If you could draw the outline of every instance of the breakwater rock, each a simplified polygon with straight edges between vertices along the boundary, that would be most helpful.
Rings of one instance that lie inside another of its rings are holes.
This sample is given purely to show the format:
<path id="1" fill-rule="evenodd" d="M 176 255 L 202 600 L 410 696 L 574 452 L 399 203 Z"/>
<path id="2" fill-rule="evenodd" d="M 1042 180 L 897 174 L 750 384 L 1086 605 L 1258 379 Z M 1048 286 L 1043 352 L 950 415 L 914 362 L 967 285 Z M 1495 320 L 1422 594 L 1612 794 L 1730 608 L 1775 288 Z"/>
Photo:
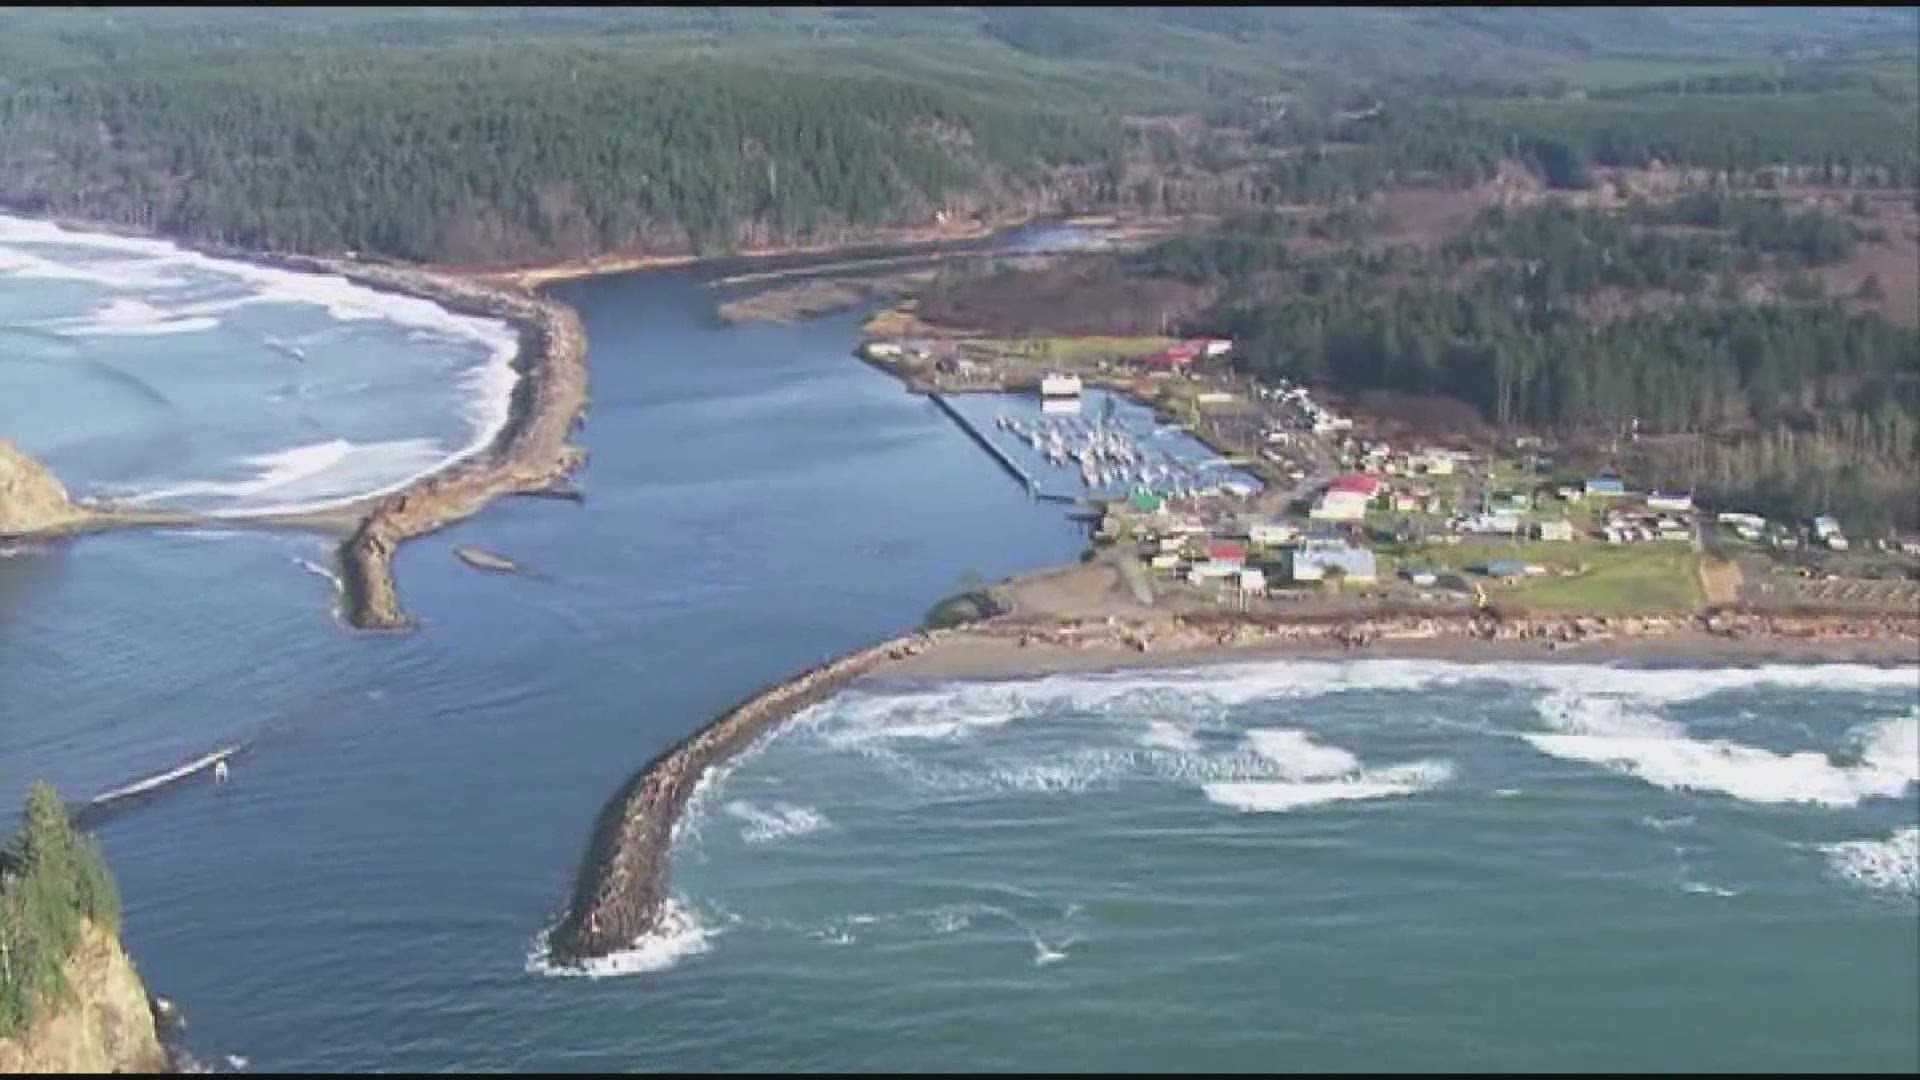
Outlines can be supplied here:
<path id="1" fill-rule="evenodd" d="M 758 693 L 652 761 L 616 793 L 599 815 L 565 916 L 549 935 L 549 950 L 556 963 L 575 963 L 630 948 L 638 939 L 658 929 L 663 910 L 668 853 L 675 824 L 705 771 L 745 747 L 756 737 L 803 708 L 825 699 L 852 679 L 884 661 L 910 655 L 936 644 L 944 630 L 900 636 L 825 662 Z"/>
<path id="2" fill-rule="evenodd" d="M 515 364 L 521 377 L 515 389 L 510 420 L 493 445 L 479 456 L 375 502 L 340 550 L 344 618 L 352 625 L 364 629 L 403 629 L 412 625 L 400 602 L 391 567 L 394 550 L 405 540 L 440 529 L 478 511 L 496 496 L 515 493 L 544 494 L 557 490 L 585 461 L 585 451 L 568 442 L 586 407 L 585 333 L 575 312 L 565 305 L 510 288 L 398 267 L 297 260 L 307 268 L 346 275 L 363 284 L 425 297 L 459 312 L 505 318 L 520 327 L 522 343 Z"/>
<path id="3" fill-rule="evenodd" d="M 518 564 L 509 558 L 478 548 L 469 546 L 459 546 L 454 549 L 455 556 L 465 563 L 477 569 L 508 573 L 518 572 L 520 568 Z"/>
<path id="4" fill-rule="evenodd" d="M 63 485 L 46 467 L 4 438 L 0 438 L 0 536 L 27 535 L 65 528 L 85 518 L 85 512 L 71 502 Z"/>
<path id="5" fill-rule="evenodd" d="M 1719 638 L 1811 642 L 1840 642 L 1878 640 L 1920 641 L 1920 613 L 1867 615 L 1814 611 L 1785 614 L 1724 610 L 1699 613 L 1632 615 L 1523 614 L 1476 611 L 1437 613 L 1382 612 L 1373 614 L 1302 617 L 1265 617 L 1242 614 L 1196 615 L 1134 621 L 1115 619 L 1066 619 L 1037 622 L 998 619 L 969 628 L 974 635 L 1005 638 L 1022 647 L 1045 645 L 1077 649 L 1115 649 L 1144 653 L 1288 643 L 1336 645 L 1354 650 L 1394 641 L 1447 640 L 1536 643 L 1548 648 L 1582 643 L 1705 635 Z"/>

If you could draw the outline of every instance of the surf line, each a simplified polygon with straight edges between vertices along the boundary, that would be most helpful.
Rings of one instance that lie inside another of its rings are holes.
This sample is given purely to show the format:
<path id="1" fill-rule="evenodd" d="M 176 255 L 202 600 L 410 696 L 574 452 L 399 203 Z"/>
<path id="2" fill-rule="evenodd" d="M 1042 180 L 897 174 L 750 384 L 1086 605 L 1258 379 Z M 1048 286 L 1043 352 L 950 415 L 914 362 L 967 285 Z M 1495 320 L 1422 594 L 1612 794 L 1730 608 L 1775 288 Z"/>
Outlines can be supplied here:
<path id="1" fill-rule="evenodd" d="M 77 826 L 91 827 L 145 797 L 150 796 L 202 772 L 213 771 L 250 746 L 253 740 L 247 739 L 209 752 L 173 768 L 110 790 L 82 804 L 73 814 Z"/>
<path id="2" fill-rule="evenodd" d="M 574 966 L 633 947 L 637 941 L 660 932 L 668 909 L 665 885 L 673 829 L 703 775 L 803 708 L 823 700 L 860 675 L 884 661 L 913 655 L 935 645 L 951 631 L 939 629 L 902 634 L 824 662 L 760 691 L 658 756 L 620 788 L 599 813 L 565 913 L 548 935 L 548 954 L 555 965 Z"/>

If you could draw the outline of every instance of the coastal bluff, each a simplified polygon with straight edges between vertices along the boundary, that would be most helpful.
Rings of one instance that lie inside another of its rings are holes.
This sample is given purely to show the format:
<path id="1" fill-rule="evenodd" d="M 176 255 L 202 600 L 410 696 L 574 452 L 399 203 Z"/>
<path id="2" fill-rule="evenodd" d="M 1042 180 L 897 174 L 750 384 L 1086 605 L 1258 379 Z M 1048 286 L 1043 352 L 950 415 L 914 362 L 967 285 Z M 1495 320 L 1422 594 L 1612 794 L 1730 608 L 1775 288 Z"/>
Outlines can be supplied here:
<path id="1" fill-rule="evenodd" d="M 48 1009 L 16 1037 L 0 1038 L 0 1074 L 37 1073 L 150 1073 L 173 1071 L 169 1055 L 161 1043 L 151 998 L 115 935 L 89 921 L 81 929 L 79 940 L 64 968 L 71 996 Z"/>
<path id="2" fill-rule="evenodd" d="M 83 521 L 88 515 L 71 501 L 65 488 L 46 467 L 5 438 L 0 437 L 0 536 L 34 534 L 60 529 Z"/>

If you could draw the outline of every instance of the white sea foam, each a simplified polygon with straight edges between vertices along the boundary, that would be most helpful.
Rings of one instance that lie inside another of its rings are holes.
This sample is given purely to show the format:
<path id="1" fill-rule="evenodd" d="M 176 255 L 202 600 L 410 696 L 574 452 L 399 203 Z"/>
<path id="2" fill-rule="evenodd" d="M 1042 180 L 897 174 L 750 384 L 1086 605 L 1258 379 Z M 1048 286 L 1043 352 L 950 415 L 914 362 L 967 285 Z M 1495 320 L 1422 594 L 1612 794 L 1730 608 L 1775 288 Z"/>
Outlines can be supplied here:
<path id="1" fill-rule="evenodd" d="M 1732 898 L 1741 895 L 1738 891 L 1701 882 L 1686 881 L 1681 884 L 1682 891 L 1692 894 L 1710 895 L 1721 898 Z"/>
<path id="2" fill-rule="evenodd" d="M 1486 663 L 1381 658 L 1346 661 L 1288 660 L 1177 669 L 1062 675 L 991 682 L 960 682 L 908 693 L 850 692 L 807 711 L 815 722 L 831 721 L 832 733 L 850 741 L 907 733 L 955 737 L 1044 710 L 1104 711 L 1120 706 L 1175 702 L 1184 714 L 1263 701 L 1308 700 L 1348 692 L 1417 692 L 1462 684 L 1496 683 L 1545 692 L 1560 710 L 1613 708 L 1581 704 L 1589 699 L 1618 700 L 1652 731 L 1673 731 L 1645 708 L 1687 702 L 1736 689 L 1920 690 L 1920 670 L 1856 664 L 1775 664 L 1749 668 L 1649 669 L 1593 664 L 1504 662 Z"/>
<path id="3" fill-rule="evenodd" d="M 1837 874 L 1866 888 L 1910 896 L 1920 896 L 1920 826 L 1909 826 L 1897 830 L 1885 840 L 1859 840 L 1821 845 L 1821 850 L 1827 854 L 1830 868 Z"/>
<path id="4" fill-rule="evenodd" d="M 1198 741 L 1191 731 L 1172 722 L 1163 720 L 1149 721 L 1144 732 L 1137 738 L 1141 746 L 1184 752 L 1196 751 L 1199 747 Z"/>
<path id="5" fill-rule="evenodd" d="M 209 257 L 162 241 L 69 231 L 51 223 L 0 215 L 0 274 L 84 281 L 110 289 L 142 292 L 140 297 L 115 297 L 85 319 L 59 320 L 44 328 L 67 334 L 110 335 L 200 332 L 218 326 L 217 314 L 261 303 L 316 305 L 341 322 L 377 320 L 440 339 L 474 342 L 485 348 L 487 360 L 466 370 L 460 378 L 471 434 L 464 446 L 437 449 L 433 458 L 388 456 L 385 471 L 373 471 L 374 460 L 363 456 L 353 463 L 364 468 L 353 476 L 364 488 L 349 488 L 344 477 L 323 496 L 222 510 L 229 517 L 326 509 L 358 498 L 392 492 L 480 452 L 493 442 L 510 418 L 512 393 L 519 376 L 512 364 L 520 343 L 512 325 L 501 319 L 457 314 L 429 300 L 364 287 L 338 275 L 311 274 Z M 159 291 L 192 285 L 194 273 L 244 286 L 244 295 L 186 301 L 168 306 Z M 47 245 L 76 246 L 118 258 L 62 261 L 34 251 Z M 142 497 L 142 502 L 181 496 L 179 491 L 249 500 L 257 493 L 200 489 L 188 483 Z M 412 446 L 425 440 L 401 440 L 383 447 Z"/>
<path id="6" fill-rule="evenodd" d="M 98 336 L 136 336 L 202 332 L 216 328 L 221 321 L 205 312 L 168 311 L 139 298 L 121 297 L 109 301 L 97 308 L 90 316 L 74 319 L 54 320 L 39 324 L 39 328 L 63 335 Z"/>
<path id="7" fill-rule="evenodd" d="M 1033 962 L 1035 966 L 1046 966 L 1066 960 L 1068 956 L 1064 941 L 1059 948 L 1051 947 L 1036 935 L 1032 940 L 1035 950 L 1035 957 Z"/>
<path id="8" fill-rule="evenodd" d="M 338 438 L 241 459 L 256 475 L 244 480 L 227 481 L 187 480 L 125 496 L 121 501 L 134 506 L 181 499 L 216 499 L 237 502 L 256 500 L 252 505 L 208 509 L 209 516 L 236 519 L 325 508 L 395 491 L 416 479 L 438 470 L 447 459 L 445 449 L 432 439 L 415 438 L 361 444 Z M 406 478 L 383 483 L 378 480 L 398 474 Z"/>
<path id="9" fill-rule="evenodd" d="M 1688 737 L 1678 725 L 1614 698 L 1550 694 L 1538 704 L 1543 721 L 1565 733 L 1523 735 L 1539 751 L 1563 759 L 1601 765 L 1666 789 L 1720 793 L 1751 803 L 1807 803 L 1846 808 L 1872 797 L 1897 797 L 1920 778 L 1920 721 L 1914 712 L 1854 730 L 1854 739 L 1863 746 L 1859 765 L 1841 766 L 1823 752 L 1804 750 L 1785 754 L 1720 739 L 1701 740 Z"/>
<path id="10" fill-rule="evenodd" d="M 293 562 L 306 571 L 329 581 L 337 592 L 342 588 L 342 582 L 337 574 L 323 566 L 305 558 L 294 557 Z"/>
<path id="11" fill-rule="evenodd" d="M 742 839 L 749 843 L 762 843 L 812 833 L 828 827 L 829 823 L 826 817 L 810 807 L 796 806 L 782 802 L 775 802 L 768 808 L 743 800 L 731 800 L 725 806 L 726 813 L 746 823 L 740 833 Z"/>
<path id="12" fill-rule="evenodd" d="M 1335 802 L 1365 800 L 1417 794 L 1447 781 L 1452 775 L 1452 764 L 1443 760 L 1422 760 L 1403 765 L 1360 771 L 1347 778 L 1326 780 L 1211 783 L 1203 785 L 1203 792 L 1211 801 L 1247 812 L 1282 812 Z"/>
<path id="13" fill-rule="evenodd" d="M 674 898 L 664 902 L 661 928 L 655 933 L 644 936 L 627 949 L 584 961 L 578 965 L 557 964 L 552 960 L 548 943 L 550 929 L 539 934 L 526 960 L 525 970 L 529 973 L 552 977 L 604 978 L 656 972 L 670 968 L 685 958 L 708 952 L 711 939 L 721 931 L 705 929 L 685 906 Z"/>
<path id="14" fill-rule="evenodd" d="M 1247 738 L 1256 753 L 1272 762 L 1279 777 L 1291 780 L 1314 780 L 1357 772 L 1360 766 L 1359 759 L 1341 748 L 1320 745 L 1314 742 L 1306 732 L 1290 729 L 1254 729 L 1247 732 Z"/>

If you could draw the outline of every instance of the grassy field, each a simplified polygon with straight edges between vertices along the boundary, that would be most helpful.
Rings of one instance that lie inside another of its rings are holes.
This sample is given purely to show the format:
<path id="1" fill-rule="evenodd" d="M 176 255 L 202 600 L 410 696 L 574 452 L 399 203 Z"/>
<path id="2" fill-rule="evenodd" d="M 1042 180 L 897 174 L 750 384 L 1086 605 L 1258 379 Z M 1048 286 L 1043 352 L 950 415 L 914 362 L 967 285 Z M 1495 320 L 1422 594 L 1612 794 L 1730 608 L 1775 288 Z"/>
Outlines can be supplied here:
<path id="1" fill-rule="evenodd" d="M 1089 363 L 1104 359 L 1112 360 L 1135 359 L 1163 350 L 1177 343 L 1177 339 L 1159 336 L 1069 336 L 1014 339 L 1004 343 L 1011 352 L 1047 363 Z"/>
<path id="2" fill-rule="evenodd" d="M 1644 613 L 1692 609 L 1705 601 L 1695 568 L 1696 556 L 1687 545 L 1672 543 L 1613 545 L 1591 541 L 1555 542 L 1521 542 L 1479 541 L 1452 546 L 1434 545 L 1394 562 L 1457 571 L 1494 559 L 1512 559 L 1574 574 L 1519 579 L 1505 584 L 1475 577 L 1495 602 L 1508 601 L 1537 611 L 1606 614 Z"/>

